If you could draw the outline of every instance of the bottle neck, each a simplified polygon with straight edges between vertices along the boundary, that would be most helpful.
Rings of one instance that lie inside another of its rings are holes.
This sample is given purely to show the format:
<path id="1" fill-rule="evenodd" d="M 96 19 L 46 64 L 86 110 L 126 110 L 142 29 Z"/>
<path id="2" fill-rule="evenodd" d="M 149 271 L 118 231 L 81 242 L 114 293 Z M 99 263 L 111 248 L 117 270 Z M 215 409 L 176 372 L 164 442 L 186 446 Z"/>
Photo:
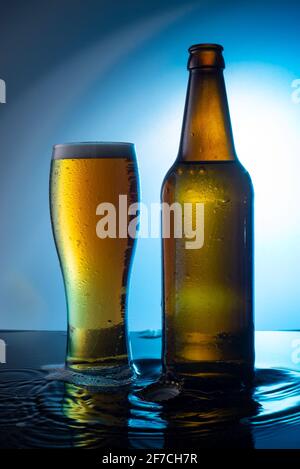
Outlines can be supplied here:
<path id="1" fill-rule="evenodd" d="M 228 106 L 225 85 L 222 68 L 218 67 L 205 68 L 194 68 L 190 70 L 190 74 L 186 101 L 184 115 L 183 125 L 178 159 L 181 161 L 224 161 L 237 159 L 235 152 Z"/>

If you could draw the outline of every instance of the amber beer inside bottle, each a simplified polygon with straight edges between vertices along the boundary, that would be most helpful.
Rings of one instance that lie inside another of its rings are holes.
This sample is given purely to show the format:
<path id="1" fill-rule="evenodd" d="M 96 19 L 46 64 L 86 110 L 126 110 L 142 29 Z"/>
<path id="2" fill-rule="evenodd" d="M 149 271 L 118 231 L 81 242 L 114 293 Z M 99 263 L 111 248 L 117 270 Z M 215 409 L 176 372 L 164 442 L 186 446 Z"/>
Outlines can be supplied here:
<path id="1" fill-rule="evenodd" d="M 51 167 L 50 192 L 52 226 L 64 280 L 68 312 L 68 322 L 67 365 L 74 370 L 88 371 L 110 367 L 128 366 L 128 352 L 126 334 L 126 313 L 127 291 L 131 264 L 133 256 L 135 239 L 126 234 L 120 237 L 118 230 L 111 236 L 99 236 L 97 229 L 98 224 L 101 219 L 98 209 L 102 203 L 115 209 L 116 221 L 120 217 L 119 196 L 127 196 L 128 206 L 138 202 L 138 179 L 134 145 L 127 143 L 92 142 L 90 143 L 55 145 Z M 133 217 L 128 215 L 126 220 L 126 228 Z"/>
<path id="2" fill-rule="evenodd" d="M 253 286 L 253 191 L 250 176 L 238 160 L 235 152 L 223 74 L 224 63 L 221 46 L 212 44 L 199 44 L 191 47 L 188 65 L 190 72 L 181 139 L 178 157 L 166 176 L 162 188 L 162 201 L 171 204 L 178 201 L 183 207 L 185 203 L 203 204 L 204 216 L 203 220 L 204 240 L 202 247 L 195 249 L 187 249 L 185 236 L 178 238 L 171 229 L 171 236 L 163 238 L 163 298 L 165 342 L 163 351 L 165 368 L 187 378 L 227 379 L 243 383 L 250 383 L 253 375 L 254 359 Z M 167 222 L 164 213 L 162 220 L 163 228 Z"/>

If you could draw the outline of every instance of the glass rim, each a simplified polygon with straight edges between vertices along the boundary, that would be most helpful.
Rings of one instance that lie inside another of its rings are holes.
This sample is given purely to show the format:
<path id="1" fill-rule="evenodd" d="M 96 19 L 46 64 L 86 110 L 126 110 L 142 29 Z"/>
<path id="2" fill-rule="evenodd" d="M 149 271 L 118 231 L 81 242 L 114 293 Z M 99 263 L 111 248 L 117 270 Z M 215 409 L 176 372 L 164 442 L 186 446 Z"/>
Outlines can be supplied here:
<path id="1" fill-rule="evenodd" d="M 53 145 L 52 160 L 61 159 L 93 158 L 133 158 L 135 154 L 134 144 L 129 142 L 116 142 L 108 141 L 90 142 L 74 142 L 58 144 Z"/>

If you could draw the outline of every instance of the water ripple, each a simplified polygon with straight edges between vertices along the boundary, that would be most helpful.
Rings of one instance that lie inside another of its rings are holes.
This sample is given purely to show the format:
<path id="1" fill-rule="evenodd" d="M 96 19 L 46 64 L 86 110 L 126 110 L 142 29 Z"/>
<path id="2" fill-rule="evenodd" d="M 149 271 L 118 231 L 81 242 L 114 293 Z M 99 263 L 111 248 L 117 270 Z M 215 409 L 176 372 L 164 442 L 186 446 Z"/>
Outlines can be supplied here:
<path id="1" fill-rule="evenodd" d="M 13 448 L 22 447 L 82 447 L 95 448 L 103 446 L 144 447 L 148 445 L 168 446 L 171 441 L 191 441 L 194 445 L 197 437 L 197 446 L 208 445 L 222 441 L 228 445 L 229 434 L 232 442 L 236 437 L 241 445 L 249 446 L 254 445 L 253 436 L 257 428 L 262 438 L 272 438 L 272 429 L 289 426 L 300 427 L 300 373 L 282 369 L 258 369 L 256 373 L 255 386 L 251 394 L 243 392 L 213 395 L 189 389 L 182 389 L 175 384 L 169 383 L 156 389 L 141 379 L 133 383 L 130 376 L 123 374 L 123 386 L 118 386 L 116 376 L 104 379 L 93 376 L 83 383 L 83 376 L 71 374 L 60 368 L 50 370 L 4 370 L 0 372 L 0 446 Z M 160 393 L 171 394 L 172 400 L 157 399 Z M 145 387 L 148 384 L 151 393 L 145 394 Z"/>

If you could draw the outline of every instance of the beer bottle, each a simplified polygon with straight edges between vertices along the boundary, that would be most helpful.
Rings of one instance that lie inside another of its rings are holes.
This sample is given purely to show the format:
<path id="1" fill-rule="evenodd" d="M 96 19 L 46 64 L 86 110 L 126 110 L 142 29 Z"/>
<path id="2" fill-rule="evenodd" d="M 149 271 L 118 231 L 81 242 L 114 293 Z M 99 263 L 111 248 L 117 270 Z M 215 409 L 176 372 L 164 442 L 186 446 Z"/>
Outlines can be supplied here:
<path id="1" fill-rule="evenodd" d="M 164 179 L 162 190 L 162 206 L 169 206 L 169 211 L 163 210 L 162 220 L 163 242 L 163 288 L 164 338 L 163 353 L 165 367 L 180 376 L 194 378 L 235 380 L 239 383 L 250 382 L 253 374 L 254 358 L 253 289 L 253 190 L 250 176 L 238 160 L 235 152 L 223 74 L 224 64 L 222 46 L 214 44 L 198 44 L 189 48 L 189 81 L 178 157 Z M 195 239 L 191 241 L 191 233 L 185 233 L 184 226 L 192 226 Z M 182 225 L 182 237 L 178 233 L 178 224 Z M 176 205 L 182 209 L 179 215 L 175 213 Z M 186 220 L 189 214 L 192 220 Z M 189 211 L 184 209 L 190 205 Z M 170 215 L 173 220 L 166 219 Z"/>

